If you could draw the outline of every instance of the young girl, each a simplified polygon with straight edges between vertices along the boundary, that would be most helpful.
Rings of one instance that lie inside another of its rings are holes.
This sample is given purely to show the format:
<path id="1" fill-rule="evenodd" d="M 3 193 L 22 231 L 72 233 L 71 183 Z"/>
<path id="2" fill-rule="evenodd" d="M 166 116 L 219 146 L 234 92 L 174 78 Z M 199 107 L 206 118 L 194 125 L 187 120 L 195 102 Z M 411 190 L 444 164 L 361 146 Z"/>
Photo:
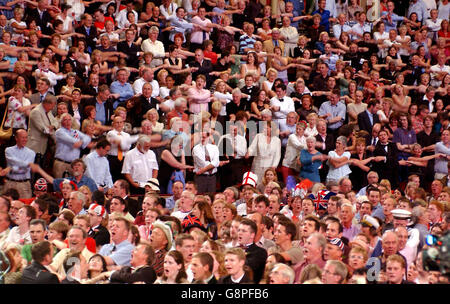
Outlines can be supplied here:
<path id="1" fill-rule="evenodd" d="M 145 216 L 145 224 L 138 227 L 139 232 L 141 239 L 147 240 L 148 241 L 150 240 L 150 236 L 152 232 L 153 226 L 153 224 L 161 213 L 159 209 L 153 208 L 151 208 L 146 211 Z"/>

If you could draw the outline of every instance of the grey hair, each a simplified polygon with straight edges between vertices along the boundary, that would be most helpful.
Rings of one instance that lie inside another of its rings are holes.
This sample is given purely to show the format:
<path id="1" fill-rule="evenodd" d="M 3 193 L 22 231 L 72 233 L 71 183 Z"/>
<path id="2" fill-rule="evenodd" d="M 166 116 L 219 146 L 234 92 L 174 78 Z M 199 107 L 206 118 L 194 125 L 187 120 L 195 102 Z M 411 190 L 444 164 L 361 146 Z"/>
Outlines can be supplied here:
<path id="1" fill-rule="evenodd" d="M 288 278 L 289 280 L 288 284 L 293 284 L 295 278 L 295 274 L 294 270 L 290 267 L 283 263 L 279 263 L 275 264 L 272 270 L 273 272 L 276 268 L 277 269 L 281 272 L 280 273 L 284 278 Z"/>
<path id="2" fill-rule="evenodd" d="M 310 136 L 306 138 L 306 142 L 311 141 L 313 141 L 315 143 L 316 142 L 316 138 L 312 136 Z"/>
<path id="3" fill-rule="evenodd" d="M 343 262 L 336 260 L 328 260 L 326 263 L 326 264 L 331 266 L 331 265 L 335 267 L 335 273 L 341 277 L 340 283 L 341 283 L 346 279 L 348 274 L 348 270 L 346 266 Z"/>
<path id="4" fill-rule="evenodd" d="M 86 202 L 86 197 L 82 192 L 78 191 L 74 191 L 71 193 L 75 193 L 75 195 L 77 199 L 82 201 L 82 205 L 84 206 Z"/>
<path id="5" fill-rule="evenodd" d="M 184 97 L 180 97 L 176 99 L 174 103 L 175 108 L 176 107 L 180 107 L 183 103 L 183 102 L 187 102 L 185 98 Z"/>
<path id="6" fill-rule="evenodd" d="M 336 139 L 337 143 L 338 141 L 342 143 L 344 145 L 342 146 L 347 146 L 347 138 L 344 136 L 340 136 Z"/>
<path id="7" fill-rule="evenodd" d="M 137 145 L 141 146 L 146 143 L 150 143 L 151 141 L 151 140 L 150 136 L 146 135 L 142 135 L 142 137 L 141 135 L 137 141 Z"/>

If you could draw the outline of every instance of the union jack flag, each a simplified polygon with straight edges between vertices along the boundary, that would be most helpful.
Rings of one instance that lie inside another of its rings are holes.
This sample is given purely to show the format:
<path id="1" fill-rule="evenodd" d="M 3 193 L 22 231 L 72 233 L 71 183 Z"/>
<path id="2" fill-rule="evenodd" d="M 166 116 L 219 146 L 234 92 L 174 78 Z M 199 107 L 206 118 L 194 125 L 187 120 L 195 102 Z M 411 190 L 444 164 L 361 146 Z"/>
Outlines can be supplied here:
<path id="1" fill-rule="evenodd" d="M 329 198 L 336 195 L 336 193 L 330 191 L 325 189 L 318 191 L 317 197 L 312 194 L 311 193 L 308 197 L 312 199 L 314 203 L 316 211 L 320 209 L 327 209 L 328 200 L 331 199 Z"/>
<path id="2" fill-rule="evenodd" d="M 196 217 L 191 215 L 187 215 L 184 219 L 182 223 L 183 228 L 192 227 L 194 226 L 201 227 L 203 226 L 199 219 Z"/>

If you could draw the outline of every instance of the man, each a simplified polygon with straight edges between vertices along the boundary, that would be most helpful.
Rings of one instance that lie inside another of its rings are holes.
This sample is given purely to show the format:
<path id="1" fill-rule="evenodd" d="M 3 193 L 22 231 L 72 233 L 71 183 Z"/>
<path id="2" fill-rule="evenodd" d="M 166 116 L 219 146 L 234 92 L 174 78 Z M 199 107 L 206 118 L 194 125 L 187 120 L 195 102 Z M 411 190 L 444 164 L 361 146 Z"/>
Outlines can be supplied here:
<path id="1" fill-rule="evenodd" d="M 318 113 L 319 117 L 325 119 L 327 123 L 327 131 L 335 136 L 336 136 L 339 129 L 342 126 L 346 116 L 346 107 L 343 103 L 339 102 L 340 94 L 339 90 L 336 89 L 332 91 L 329 100 L 321 105 Z"/>
<path id="2" fill-rule="evenodd" d="M 221 167 L 220 171 L 222 189 L 230 186 L 237 185 L 241 180 L 243 173 L 244 175 L 245 155 L 247 152 L 247 142 L 244 136 L 240 135 L 238 131 L 238 126 L 232 123 L 229 127 L 229 133 L 225 134 L 219 139 L 218 146 L 219 151 L 224 154 L 221 160 L 228 160 L 229 163 Z"/>
<path id="3" fill-rule="evenodd" d="M 216 177 L 217 169 L 220 165 L 219 156 L 219 151 L 217 146 L 210 143 L 210 134 L 208 130 L 203 130 L 201 134 L 202 138 L 200 143 L 195 146 L 192 151 L 192 155 L 194 160 L 194 173 L 196 174 L 194 178 L 195 182 L 198 186 L 198 191 L 201 193 L 212 192 L 216 192 Z"/>
<path id="4" fill-rule="evenodd" d="M 278 224 L 275 230 L 273 239 L 280 250 L 280 253 L 287 262 L 290 262 L 291 265 L 295 265 L 303 260 L 303 254 L 301 249 L 293 246 L 292 242 L 296 236 L 297 232 L 296 226 L 292 221 L 288 220 L 281 220 Z"/>
<path id="5" fill-rule="evenodd" d="M 53 167 L 53 173 L 54 177 L 59 178 L 63 177 L 65 171 L 72 172 L 71 163 L 75 160 L 79 158 L 81 149 L 90 148 L 94 145 L 90 143 L 92 138 L 76 129 L 72 129 L 72 116 L 65 112 L 61 117 L 61 127 L 55 133 L 56 142 L 55 159 Z"/>
<path id="6" fill-rule="evenodd" d="M 367 194 L 367 189 L 371 187 L 371 186 L 375 186 L 378 184 L 379 178 L 378 173 L 374 172 L 375 171 L 370 171 L 367 175 L 367 179 L 368 185 L 360 189 L 358 193 L 357 192 L 356 197 L 363 196 Z M 374 127 L 375 128 L 377 125 L 374 126 Z"/>
<path id="7" fill-rule="evenodd" d="M 334 21 L 337 14 L 335 7 L 335 3 L 329 0 L 318 0 L 316 3 L 316 10 L 310 15 L 313 16 L 318 13 L 321 17 L 321 20 L 320 25 L 324 26 L 326 31 L 329 32 L 330 25 L 330 21 Z M 327 7 L 331 8 L 332 10 L 333 11 L 328 10 Z M 329 7 L 330 4 L 333 7 Z M 332 17 L 334 18 L 329 18 Z"/>
<path id="8" fill-rule="evenodd" d="M 33 109 L 30 113 L 28 139 L 27 143 L 27 147 L 33 150 L 37 154 L 44 155 L 46 151 L 49 137 L 54 139 L 55 131 L 57 127 L 57 122 L 52 113 L 52 111 L 56 104 L 56 100 L 49 97 L 43 99 L 41 103 Z M 37 83 L 45 81 L 40 79 Z"/>
<path id="9" fill-rule="evenodd" d="M 336 40 L 339 40 L 340 37 L 343 32 L 348 32 L 352 29 L 351 28 L 348 24 L 346 18 L 347 20 L 346 14 L 342 13 L 340 14 L 339 14 L 337 18 L 338 22 L 337 24 L 333 25 L 333 33 Z"/>
<path id="10" fill-rule="evenodd" d="M 324 251 L 324 260 L 326 261 L 333 260 L 342 261 L 344 252 L 344 244 L 340 238 L 332 238 L 334 239 L 329 239 Z"/>
<path id="11" fill-rule="evenodd" d="M 320 231 L 320 221 L 316 216 L 312 215 L 309 215 L 304 218 L 302 226 L 300 228 L 302 238 L 299 242 L 300 245 L 304 246 L 304 245 L 309 237 L 311 235 L 316 232 Z"/>
<path id="12" fill-rule="evenodd" d="M 28 135 L 27 131 L 23 129 L 20 129 L 15 132 L 16 145 L 5 149 L 5 156 L 7 164 L 7 171 L 5 186 L 4 184 L 5 189 L 12 188 L 16 189 L 19 192 L 20 198 L 32 198 L 30 179 L 31 177 L 31 168 L 35 168 L 34 162 L 36 153 L 30 148 L 26 147 L 28 140 Z"/>
<path id="13" fill-rule="evenodd" d="M 190 50 L 194 51 L 198 48 L 202 48 L 205 41 L 210 39 L 210 34 L 213 29 L 213 25 L 211 21 L 205 17 L 206 15 L 206 7 L 199 7 L 198 10 L 197 15 L 192 18 L 192 24 L 198 26 L 193 28 L 191 34 L 190 39 L 191 43 Z"/>
<path id="14" fill-rule="evenodd" d="M 30 100 L 32 104 L 38 104 L 42 103 L 47 97 L 50 101 L 56 103 L 56 98 L 53 94 L 49 92 L 50 85 L 50 81 L 46 78 L 44 77 L 40 77 L 36 82 L 36 90 L 38 91 L 30 96 Z"/>
<path id="15" fill-rule="evenodd" d="M 213 67 L 211 61 L 204 58 L 204 54 L 202 50 L 200 49 L 196 49 L 195 51 L 194 58 L 195 58 L 193 62 L 189 63 L 192 72 L 192 78 L 195 79 L 199 75 L 204 75 L 206 78 L 206 86 L 207 88 L 211 86 L 213 80 L 211 75 L 209 74 L 213 71 Z"/>
<path id="16" fill-rule="evenodd" d="M 446 129 L 442 131 L 441 138 L 440 142 L 436 143 L 435 148 L 435 154 L 441 153 L 447 156 L 445 157 L 441 157 L 435 158 L 434 173 L 435 171 L 435 179 L 438 180 L 443 178 L 448 175 L 448 162 L 450 159 L 450 130 Z"/>
<path id="17" fill-rule="evenodd" d="M 132 87 L 128 80 L 129 75 L 127 70 L 125 68 L 117 69 L 116 76 L 116 81 L 112 82 L 110 87 L 111 91 L 111 95 L 115 98 L 113 105 L 114 110 L 120 103 L 124 102 L 134 96 L 134 92 Z"/>
<path id="18" fill-rule="evenodd" d="M 122 198 L 118 196 L 113 196 L 110 201 L 109 206 L 110 212 L 113 213 L 117 213 L 119 214 L 127 220 L 132 223 L 135 221 L 135 218 L 129 213 L 127 208 L 126 201 Z"/>
<path id="19" fill-rule="evenodd" d="M 85 105 L 91 105 L 95 107 L 96 113 L 95 120 L 100 121 L 102 125 L 111 125 L 111 117 L 114 111 L 113 104 L 112 100 L 110 99 L 111 95 L 109 87 L 105 84 L 98 87 L 98 93 L 95 98 L 96 99 L 87 100 Z"/>
<path id="20" fill-rule="evenodd" d="M 270 203 L 269 199 L 264 195 L 260 195 L 256 197 L 255 196 L 253 203 L 253 211 L 258 213 L 262 216 L 266 216 L 268 213 L 268 211 Z"/>
<path id="21" fill-rule="evenodd" d="M 354 26 L 353 24 L 351 31 L 348 33 L 351 34 L 351 40 L 356 41 L 361 41 L 363 37 L 365 32 L 371 32 L 372 28 L 372 24 L 366 22 L 366 14 L 363 12 L 361 12 L 358 17 L 357 22 Z"/>
<path id="22" fill-rule="evenodd" d="M 389 256 L 386 263 L 386 273 L 388 284 L 414 284 L 411 282 L 409 282 L 403 279 L 406 277 L 406 265 L 403 257 L 395 254 L 390 256 Z"/>
<path id="23" fill-rule="evenodd" d="M 332 216 L 328 216 L 326 221 L 327 225 L 325 233 L 327 240 L 331 240 L 337 238 L 341 239 L 343 231 L 343 227 L 341 223 L 338 218 Z"/>
<path id="24" fill-rule="evenodd" d="M 260 213 L 256 212 L 252 212 L 246 217 L 249 219 L 255 222 L 255 223 L 257 227 L 257 231 L 255 235 L 254 243 L 258 246 L 267 250 L 272 247 L 276 246 L 275 242 L 270 239 L 266 239 L 263 235 L 263 233 L 265 229 L 265 225 L 263 221 L 263 217 Z"/>
<path id="25" fill-rule="evenodd" d="M 346 266 L 343 262 L 334 260 L 330 260 L 326 262 L 323 272 L 322 278 L 322 282 L 325 284 L 345 284 L 348 272 L 348 270 Z"/>
<path id="26" fill-rule="evenodd" d="M 153 228 L 152 233 L 150 237 L 150 244 L 155 251 L 155 258 L 153 264 L 151 265 L 154 269 L 157 275 L 160 276 L 163 274 L 164 268 L 164 258 L 167 252 L 171 249 L 172 245 L 172 231 L 168 224 L 160 221 L 155 221 L 153 224 Z"/>
<path id="27" fill-rule="evenodd" d="M 112 123 L 113 129 L 107 132 L 106 138 L 111 145 L 110 150 L 108 153 L 108 159 L 110 172 L 113 180 L 116 181 L 119 179 L 123 178 L 121 172 L 123 167 L 124 159 L 125 155 L 130 149 L 132 145 L 138 138 L 137 136 L 130 136 L 126 131 L 125 133 L 124 128 L 125 120 L 120 116 L 115 116 Z"/>
<path id="28" fill-rule="evenodd" d="M 177 12 L 166 19 L 168 22 L 169 20 L 172 28 L 173 28 L 170 33 L 169 37 L 170 41 L 174 42 L 174 38 L 175 34 L 180 33 L 183 35 L 183 42 L 187 41 L 186 40 L 186 32 L 193 31 L 191 30 L 196 29 L 200 27 L 196 24 L 191 23 L 184 19 L 186 15 L 186 10 L 182 7 L 178 7 L 175 12 Z"/>
<path id="29" fill-rule="evenodd" d="M 111 243 L 102 246 L 99 252 L 105 259 L 107 266 L 109 266 L 109 269 L 116 269 L 120 266 L 130 266 L 131 256 L 134 247 L 135 246 L 128 241 L 128 237 L 131 227 L 130 222 L 123 218 L 120 217 L 113 220 L 110 228 L 111 238 Z"/>
<path id="30" fill-rule="evenodd" d="M 320 59 L 327 64 L 328 64 L 330 70 L 334 72 L 335 70 L 336 72 L 336 64 L 339 59 L 339 54 L 332 53 L 334 52 L 330 43 L 326 43 L 324 46 L 324 54 L 320 55 L 319 58 Z"/>
<path id="31" fill-rule="evenodd" d="M 185 233 L 178 235 L 175 240 L 175 249 L 180 252 L 182 253 L 184 260 L 186 266 L 188 266 L 190 262 L 191 263 L 193 256 L 195 253 L 196 242 L 193 236 L 189 234 Z"/>
<path id="32" fill-rule="evenodd" d="M 184 187 L 184 185 L 182 181 L 175 181 L 172 185 L 172 196 L 166 198 L 166 204 L 165 208 L 171 211 L 173 210 L 175 206 L 175 202 L 178 201 L 181 197 Z"/>
<path id="33" fill-rule="evenodd" d="M 406 265 L 406 259 L 398 252 L 399 246 L 398 247 L 399 243 L 398 237 L 396 233 L 392 231 L 387 231 L 383 234 L 381 243 L 382 251 L 376 258 L 379 259 L 381 268 L 382 270 L 386 265 L 387 259 L 391 256 L 395 254 L 396 254 L 400 255 L 404 260 Z M 373 254 L 372 252 L 372 257 L 376 257 L 375 256 L 378 252 L 375 247 Z"/>
<path id="34" fill-rule="evenodd" d="M 246 263 L 253 271 L 254 276 L 253 277 L 255 283 L 259 283 L 262 277 L 264 272 L 265 264 L 267 257 L 267 252 L 265 249 L 258 246 L 254 243 L 255 236 L 257 231 L 256 223 L 249 219 L 243 219 L 240 223 L 238 230 L 238 241 L 241 247 L 245 250 L 246 254 Z"/>
<path id="35" fill-rule="evenodd" d="M 250 51 L 254 50 L 254 45 L 256 41 L 257 41 L 256 36 L 254 33 L 254 25 L 250 23 L 248 23 L 243 26 L 243 32 L 244 32 L 239 38 L 239 54 L 246 54 Z M 272 29 L 272 34 L 274 30 L 275 29 Z"/>
<path id="36" fill-rule="evenodd" d="M 354 214 L 352 205 L 348 204 L 349 203 L 344 203 L 341 207 L 340 219 L 344 229 L 343 230 L 343 236 L 346 237 L 351 242 L 354 238 L 359 232 L 360 228 L 353 223 Z"/>
<path id="37" fill-rule="evenodd" d="M 87 199 L 84 194 L 79 191 L 72 191 L 70 194 L 68 204 L 68 208 L 72 211 L 73 211 L 75 215 L 83 215 L 87 213 L 84 207 L 86 200 Z"/>
<path id="38" fill-rule="evenodd" d="M 312 264 L 316 264 L 319 268 L 323 269 L 325 265 L 325 261 L 323 259 L 323 253 L 325 249 L 326 245 L 326 240 L 324 236 L 320 233 L 314 233 L 310 236 L 309 236 L 305 243 L 303 251 L 304 253 L 304 261 L 300 264 L 294 267 L 295 273 L 295 279 L 294 283 L 299 283 L 300 275 L 303 269 L 308 265 Z"/>
<path id="39" fill-rule="evenodd" d="M 442 82 L 442 81 L 446 75 L 450 73 L 450 66 L 445 64 L 446 62 L 446 57 L 444 53 L 440 53 L 438 56 L 438 63 L 435 65 L 431 66 L 430 70 L 431 74 L 431 84 L 433 87 L 437 87 L 441 86 Z"/>
<path id="40" fill-rule="evenodd" d="M 108 161 L 106 157 L 111 148 L 111 144 L 106 140 L 102 140 L 96 143 L 96 149 L 86 156 L 85 160 L 86 168 L 86 175 L 94 180 L 99 190 L 105 192 L 113 187 L 113 183 L 111 175 Z"/>
<path id="41" fill-rule="evenodd" d="M 244 271 L 244 267 L 246 259 L 245 252 L 240 248 L 230 248 L 225 251 L 225 257 L 224 262 L 225 268 L 227 272 L 227 275 L 219 279 L 219 284 L 244 284 L 253 283 L 253 280 L 251 280 L 247 272 Z"/>
<path id="42" fill-rule="evenodd" d="M 123 28 L 127 28 L 128 17 L 127 17 L 130 12 L 132 12 L 134 15 L 134 19 L 137 23 L 138 18 L 138 14 L 134 9 L 134 1 L 128 0 L 126 2 L 125 0 L 126 7 L 118 13 L 116 18 L 118 27 L 121 29 Z"/>
<path id="43" fill-rule="evenodd" d="M 127 29 L 125 32 L 125 41 L 122 41 L 117 44 L 117 51 L 125 54 L 129 57 L 126 58 L 128 68 L 129 67 L 133 67 L 137 69 L 139 65 L 139 57 L 142 53 L 143 52 L 139 52 L 139 47 L 134 43 L 135 35 L 135 31 L 132 29 Z"/>
<path id="44" fill-rule="evenodd" d="M 171 216 L 173 216 L 177 218 L 181 221 L 183 221 L 186 216 L 190 213 L 193 207 L 195 195 L 191 192 L 187 190 L 186 190 L 181 193 L 181 197 L 180 198 L 176 203 L 177 210 L 171 213 Z"/>
<path id="45" fill-rule="evenodd" d="M 104 30 L 106 21 L 114 22 L 114 20 L 112 17 L 108 16 L 105 17 L 103 10 L 99 9 L 95 9 L 93 15 L 93 16 L 95 19 L 94 26 L 99 30 Z M 89 8 L 90 9 L 92 9 L 93 4 L 91 4 Z"/>
<path id="46" fill-rule="evenodd" d="M 275 89 L 276 97 L 272 97 L 270 101 L 270 108 L 273 113 L 273 120 L 277 123 L 279 127 L 286 124 L 286 118 L 289 113 L 294 112 L 295 114 L 295 109 L 294 102 L 291 98 L 286 96 L 286 84 L 278 84 Z"/>
<path id="47" fill-rule="evenodd" d="M 110 234 L 107 228 L 102 225 L 102 223 L 106 217 L 106 212 L 105 208 L 101 205 L 93 203 L 89 207 L 88 213 L 89 219 L 89 224 L 90 228 L 88 232 L 88 236 L 94 239 L 98 250 L 104 245 L 110 243 Z"/>
<path id="48" fill-rule="evenodd" d="M 80 252 L 87 261 L 95 254 L 87 249 L 86 245 L 87 234 L 85 230 L 78 226 L 74 226 L 67 232 L 68 247 L 63 247 L 54 257 L 52 262 L 49 266 L 51 270 L 57 273 L 62 276 L 66 274 L 65 273 L 63 263 L 67 256 L 72 252 Z M 53 241 L 54 244 L 57 241 Z"/>
<path id="49" fill-rule="evenodd" d="M 383 207 L 381 203 L 381 191 L 377 188 L 376 188 L 372 186 L 368 188 L 367 193 L 369 201 L 371 204 L 373 209 L 370 215 L 374 217 L 376 217 L 383 221 L 385 218 L 384 212 L 383 211 Z"/>
<path id="50" fill-rule="evenodd" d="M 143 186 L 150 178 L 157 178 L 159 169 L 155 153 L 150 148 L 150 144 L 151 140 L 149 136 L 145 135 L 141 135 L 137 141 L 137 144 L 135 148 L 126 153 L 121 173 L 123 174 L 132 187 L 131 190 L 132 193 L 141 194 L 144 192 Z"/>
<path id="51" fill-rule="evenodd" d="M 160 89 L 158 81 L 154 79 L 155 70 L 148 67 L 142 67 L 139 72 L 141 77 L 135 80 L 132 87 L 135 95 L 141 94 L 137 100 L 143 106 L 140 113 L 146 113 L 150 109 L 155 107 L 159 111 L 160 102 L 164 100 L 160 97 Z"/>
<path id="52" fill-rule="evenodd" d="M 375 156 L 372 169 L 379 174 L 380 179 L 388 179 L 391 183 L 392 188 L 396 189 L 398 182 L 398 160 L 397 156 L 398 152 L 397 146 L 393 143 L 388 141 L 389 137 L 387 131 L 381 130 L 378 135 L 379 139 L 376 145 L 374 152 L 374 156 Z"/>
<path id="53" fill-rule="evenodd" d="M 418 230 L 413 228 L 409 230 L 412 232 L 410 234 L 405 226 L 397 226 L 394 231 L 397 235 L 399 242 L 399 251 L 406 259 L 406 265 L 410 265 L 415 262 L 417 255 L 417 251 L 420 240 L 420 234 Z"/>
<path id="54" fill-rule="evenodd" d="M 26 260 L 28 264 L 31 263 L 32 259 L 32 253 L 31 255 L 33 245 L 38 243 L 44 241 L 47 234 L 47 229 L 45 221 L 40 219 L 34 219 L 30 221 L 30 226 L 29 231 L 31 240 L 31 244 L 27 244 L 23 245 L 21 252 L 22 257 Z"/>
<path id="55" fill-rule="evenodd" d="M 444 211 L 444 206 L 441 202 L 434 200 L 432 200 L 429 204 L 428 209 L 429 225 L 430 226 L 434 225 L 434 224 L 442 222 L 442 215 Z"/>
<path id="56" fill-rule="evenodd" d="M 32 253 L 32 263 L 24 269 L 22 273 L 21 284 L 59 284 L 59 280 L 57 276 L 49 271 L 46 267 L 50 265 L 52 261 L 53 253 L 53 247 L 49 241 L 43 241 L 33 245 L 31 253 Z"/>
<path id="57" fill-rule="evenodd" d="M 153 284 L 156 279 L 156 274 L 152 266 L 155 256 L 154 249 L 149 244 L 141 243 L 132 250 L 131 257 L 130 266 L 123 266 L 120 270 L 112 272 L 110 279 L 110 283 L 120 283 L 131 284 L 138 283 Z"/>
<path id="58" fill-rule="evenodd" d="M 212 275 L 214 264 L 214 260 L 210 253 L 204 252 L 199 252 L 194 255 L 190 264 L 191 268 L 193 274 L 194 284 L 217 284 L 217 281 L 213 274 Z"/>
<path id="59" fill-rule="evenodd" d="M 377 112 L 379 109 L 379 105 L 380 105 L 379 101 L 375 100 L 376 99 L 371 99 L 369 102 L 366 110 L 358 114 L 357 118 L 358 122 L 359 129 L 367 131 L 370 134 L 372 134 L 372 129 L 375 124 L 380 122 Z"/>
<path id="60" fill-rule="evenodd" d="M 84 78 L 84 74 L 86 70 L 85 66 L 79 62 L 81 54 L 80 53 L 77 47 L 71 47 L 68 52 L 68 54 L 65 60 L 63 61 L 62 66 L 69 64 L 72 68 L 72 72 L 76 74 L 68 74 L 68 76 L 77 76 L 82 79 Z"/>
<path id="61" fill-rule="evenodd" d="M 162 42 L 157 40 L 159 34 L 159 30 L 157 26 L 153 26 L 149 29 L 148 33 L 148 37 L 150 38 L 144 40 L 141 45 L 141 48 L 144 53 L 150 52 L 153 54 L 153 58 L 150 65 L 153 69 L 153 67 L 157 67 L 163 64 L 163 60 L 165 56 L 165 51 L 164 46 Z"/>
<path id="62" fill-rule="evenodd" d="M 269 283 L 272 284 L 293 284 L 295 279 L 295 273 L 293 269 L 285 264 L 281 263 L 276 263 L 273 267 L 269 275 Z"/>
<path id="63" fill-rule="evenodd" d="M 93 17 L 89 14 L 85 13 L 81 18 L 81 22 L 80 26 L 75 29 L 75 32 L 79 33 L 85 36 L 85 40 L 87 44 L 87 48 L 88 52 L 92 52 L 96 48 L 96 44 L 98 35 L 97 30 L 93 23 Z"/>
<path id="64" fill-rule="evenodd" d="M 407 21 L 407 18 L 405 17 L 400 16 L 394 13 L 395 6 L 393 1 L 388 1 L 387 4 L 387 11 L 383 11 L 381 14 L 381 18 L 383 22 L 385 25 L 385 32 L 388 32 L 392 29 L 397 30 L 397 23 L 400 21 Z"/>

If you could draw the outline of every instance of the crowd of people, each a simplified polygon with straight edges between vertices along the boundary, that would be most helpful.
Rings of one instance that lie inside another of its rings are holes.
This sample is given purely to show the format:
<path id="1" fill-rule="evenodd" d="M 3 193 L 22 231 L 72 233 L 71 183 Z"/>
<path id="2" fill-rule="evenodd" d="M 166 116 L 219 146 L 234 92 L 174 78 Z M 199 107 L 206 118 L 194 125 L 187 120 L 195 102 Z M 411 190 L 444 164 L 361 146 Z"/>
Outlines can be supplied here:
<path id="1" fill-rule="evenodd" d="M 283 0 L 124 0 L 0 0 L 0 113 L 3 118 L 0 130 L 0 176 L 2 180 L 0 203 L 0 277 L 6 284 L 97 284 L 122 283 L 171 284 L 412 284 L 448 283 L 449 274 L 425 264 L 424 251 L 436 244 L 431 241 L 447 234 L 450 220 L 450 131 L 449 127 L 450 57 L 449 0 Z"/>

